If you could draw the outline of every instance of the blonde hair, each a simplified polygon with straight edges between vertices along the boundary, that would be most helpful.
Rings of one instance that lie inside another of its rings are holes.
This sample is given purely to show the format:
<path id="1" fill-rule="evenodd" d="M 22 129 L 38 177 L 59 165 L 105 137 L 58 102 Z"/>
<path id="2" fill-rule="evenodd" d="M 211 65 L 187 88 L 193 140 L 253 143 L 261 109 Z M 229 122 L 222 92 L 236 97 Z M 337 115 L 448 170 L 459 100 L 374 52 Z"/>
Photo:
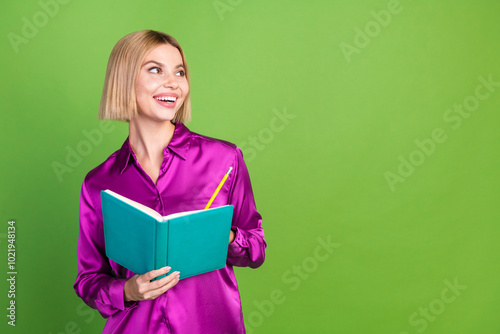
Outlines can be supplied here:
<path id="1" fill-rule="evenodd" d="M 189 73 L 186 60 L 182 49 L 178 42 L 171 36 L 162 32 L 151 30 L 142 30 L 126 35 L 117 42 L 112 51 L 108 61 L 103 91 L 99 109 L 99 119 L 104 120 L 116 120 L 129 121 L 137 115 L 137 106 L 135 90 L 135 85 L 143 60 L 150 51 L 156 47 L 163 44 L 168 44 L 177 48 L 181 55 L 185 71 L 185 75 L 188 83 L 190 85 Z M 181 122 L 186 123 L 191 120 L 191 110 L 190 93 L 188 93 L 182 105 L 172 120 L 173 123 Z"/>

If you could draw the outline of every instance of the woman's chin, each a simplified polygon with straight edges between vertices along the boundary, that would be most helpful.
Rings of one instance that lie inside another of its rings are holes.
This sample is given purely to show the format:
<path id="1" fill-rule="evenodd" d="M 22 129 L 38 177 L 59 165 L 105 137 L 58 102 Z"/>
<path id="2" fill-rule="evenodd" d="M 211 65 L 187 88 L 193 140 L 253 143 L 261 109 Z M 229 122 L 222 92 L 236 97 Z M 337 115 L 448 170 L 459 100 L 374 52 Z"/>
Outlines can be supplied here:
<path id="1" fill-rule="evenodd" d="M 135 119 L 140 123 L 147 123 L 156 122 L 160 123 L 171 122 L 175 117 L 175 110 L 163 110 L 159 111 L 155 111 L 154 113 L 150 113 L 146 114 L 140 111 Z"/>

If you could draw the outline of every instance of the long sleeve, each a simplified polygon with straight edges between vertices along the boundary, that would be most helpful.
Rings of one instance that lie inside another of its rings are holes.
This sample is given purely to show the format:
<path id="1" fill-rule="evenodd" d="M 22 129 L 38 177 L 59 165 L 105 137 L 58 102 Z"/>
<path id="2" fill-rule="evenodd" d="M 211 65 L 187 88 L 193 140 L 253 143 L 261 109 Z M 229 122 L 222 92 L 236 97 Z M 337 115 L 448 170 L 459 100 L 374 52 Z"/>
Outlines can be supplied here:
<path id="1" fill-rule="evenodd" d="M 233 217 L 232 228 L 235 232 L 235 240 L 229 245 L 227 263 L 234 266 L 257 268 L 264 262 L 265 256 L 266 244 L 262 227 L 262 220 L 261 216 L 257 211 L 253 194 L 249 175 L 240 149 L 236 148 L 236 159 L 235 178 L 233 182 L 228 204 L 234 205 L 234 213 Z"/>
<path id="2" fill-rule="evenodd" d="M 111 267 L 105 254 L 104 239 L 102 224 L 93 204 L 84 180 L 81 192 L 79 219 L 80 223 L 79 228 L 79 236 L 77 249 L 78 273 L 74 286 L 75 291 L 79 297 L 83 299 L 86 304 L 93 308 L 97 309 L 104 318 L 107 318 L 119 311 L 133 306 L 138 302 L 125 303 L 123 293 L 126 279 L 120 279 L 116 277 Z"/>

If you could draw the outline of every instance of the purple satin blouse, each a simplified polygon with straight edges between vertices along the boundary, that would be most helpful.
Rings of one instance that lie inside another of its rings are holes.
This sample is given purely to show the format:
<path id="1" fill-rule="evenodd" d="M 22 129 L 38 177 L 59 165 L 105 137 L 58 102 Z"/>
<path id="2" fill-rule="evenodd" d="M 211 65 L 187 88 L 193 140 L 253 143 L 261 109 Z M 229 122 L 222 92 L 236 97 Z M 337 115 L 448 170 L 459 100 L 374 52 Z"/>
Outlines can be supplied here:
<path id="1" fill-rule="evenodd" d="M 256 208 L 248 172 L 240 149 L 233 144 L 194 133 L 181 123 L 177 123 L 171 141 L 163 152 L 164 158 L 156 185 L 139 165 L 127 139 L 119 150 L 114 153 L 104 162 L 89 172 L 84 180 L 81 191 L 79 219 L 79 236 L 77 249 L 78 273 L 74 286 L 76 292 L 91 308 L 96 308 L 107 321 L 102 333 L 129 333 L 222 334 L 245 333 L 240 297 L 233 266 L 257 268 L 264 262 L 266 245 L 261 217 Z M 177 285 L 153 300 L 124 302 L 124 283 L 135 274 L 106 257 L 103 230 L 100 191 L 109 189 L 156 210 L 163 215 L 184 211 L 203 209 L 230 166 L 234 168 L 211 207 L 234 204 L 232 228 L 236 232 L 234 242 L 229 245 L 226 267 L 222 269 L 180 280 Z"/>

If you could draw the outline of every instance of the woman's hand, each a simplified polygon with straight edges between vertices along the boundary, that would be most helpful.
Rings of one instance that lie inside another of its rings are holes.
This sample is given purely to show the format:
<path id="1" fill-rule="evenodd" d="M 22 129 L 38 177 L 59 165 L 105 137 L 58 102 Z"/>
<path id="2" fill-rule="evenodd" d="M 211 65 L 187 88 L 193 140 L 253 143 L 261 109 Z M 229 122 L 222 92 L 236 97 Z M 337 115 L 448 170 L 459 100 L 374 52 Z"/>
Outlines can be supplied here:
<path id="1" fill-rule="evenodd" d="M 230 244 L 234 241 L 235 237 L 235 233 L 233 229 L 231 229 L 230 232 L 229 240 L 229 244 Z"/>
<path id="2" fill-rule="evenodd" d="M 178 283 L 180 273 L 176 271 L 161 279 L 151 282 L 149 280 L 167 273 L 172 268 L 168 267 L 165 267 L 157 270 L 153 270 L 142 275 L 136 275 L 127 280 L 124 287 L 124 301 L 135 301 L 155 299 L 160 295 L 164 293 Z"/>

